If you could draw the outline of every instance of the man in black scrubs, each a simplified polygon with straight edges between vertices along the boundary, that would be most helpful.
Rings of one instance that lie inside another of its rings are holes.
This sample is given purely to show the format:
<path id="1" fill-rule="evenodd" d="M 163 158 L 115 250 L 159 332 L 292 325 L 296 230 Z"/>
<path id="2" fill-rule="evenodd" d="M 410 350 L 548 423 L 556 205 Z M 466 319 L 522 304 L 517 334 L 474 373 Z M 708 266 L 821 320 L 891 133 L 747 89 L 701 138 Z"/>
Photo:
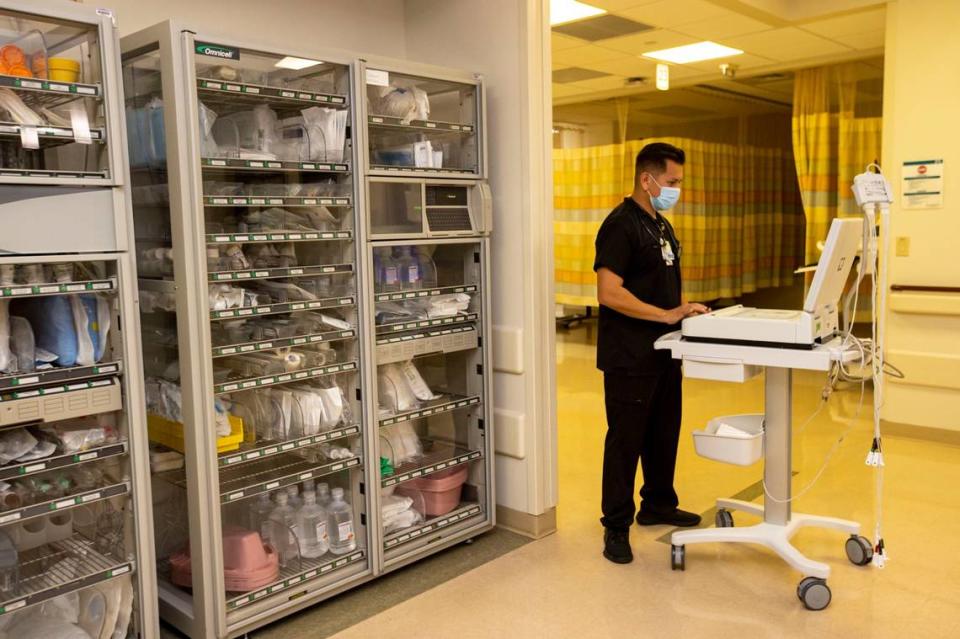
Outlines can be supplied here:
<path id="1" fill-rule="evenodd" d="M 681 418 L 681 369 L 668 350 L 655 351 L 652 344 L 665 333 L 678 329 L 681 319 L 709 310 L 701 304 L 688 303 L 681 292 L 680 245 L 669 222 L 659 212 L 669 210 L 679 200 L 685 152 L 666 143 L 647 144 L 637 156 L 634 192 L 607 216 L 597 235 L 595 269 L 597 274 L 599 307 L 598 368 L 604 372 L 605 404 L 608 428 L 604 448 L 601 522 L 605 528 L 604 556 L 614 563 L 629 563 L 633 558 L 629 542 L 629 528 L 637 511 L 633 497 L 638 460 L 642 461 L 643 485 L 640 491 L 641 503 L 636 518 L 638 525 L 696 526 L 701 517 L 678 509 L 678 498 L 673 486 Z"/>

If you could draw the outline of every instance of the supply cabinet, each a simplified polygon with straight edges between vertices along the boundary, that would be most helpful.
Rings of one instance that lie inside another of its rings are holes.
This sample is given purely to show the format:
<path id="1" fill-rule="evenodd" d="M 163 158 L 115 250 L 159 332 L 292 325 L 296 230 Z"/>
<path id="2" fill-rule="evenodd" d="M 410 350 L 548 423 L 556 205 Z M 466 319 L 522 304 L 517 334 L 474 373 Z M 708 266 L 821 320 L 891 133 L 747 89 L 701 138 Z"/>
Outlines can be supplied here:
<path id="1" fill-rule="evenodd" d="M 153 480 L 161 615 L 193 638 L 236 636 L 358 583 L 373 574 L 364 472 L 370 462 L 366 442 L 358 253 L 357 192 L 352 61 L 332 55 L 286 52 L 209 37 L 166 23 L 123 39 L 123 68 L 133 181 L 136 251 L 139 264 L 149 434 L 154 450 Z"/>
<path id="2" fill-rule="evenodd" d="M 389 571 L 483 532 L 493 526 L 493 432 L 491 402 L 489 234 L 491 230 L 491 196 L 485 177 L 483 84 L 477 76 L 412 65 L 369 61 L 362 64 L 357 94 L 365 96 L 362 120 L 367 126 L 365 153 L 365 306 L 370 355 L 369 410 L 376 432 L 372 448 L 379 462 L 373 506 L 378 514 L 375 543 L 381 571 Z"/>
<path id="3" fill-rule="evenodd" d="M 149 482 L 135 270 L 130 253 L 132 236 L 117 35 L 111 12 L 64 3 L 62 7 L 22 2 L 0 3 L 0 438 L 0 629 L 5 637 L 68 636 L 71 632 L 93 637 L 156 637 L 157 630 Z"/>

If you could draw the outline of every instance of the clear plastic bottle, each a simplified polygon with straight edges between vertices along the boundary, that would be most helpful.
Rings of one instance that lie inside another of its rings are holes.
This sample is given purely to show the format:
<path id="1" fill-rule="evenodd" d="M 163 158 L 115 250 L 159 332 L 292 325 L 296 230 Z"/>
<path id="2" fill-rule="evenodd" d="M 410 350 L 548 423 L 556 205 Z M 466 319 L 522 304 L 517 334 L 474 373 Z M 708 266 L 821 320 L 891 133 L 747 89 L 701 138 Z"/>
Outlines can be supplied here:
<path id="1" fill-rule="evenodd" d="M 437 288 L 438 284 L 437 271 L 436 266 L 432 258 L 425 249 L 421 250 L 414 246 L 413 254 L 418 263 L 421 278 L 422 288 Z"/>
<path id="2" fill-rule="evenodd" d="M 330 489 L 328 483 L 322 482 L 316 485 L 317 503 L 325 508 L 329 505 L 331 498 Z"/>
<path id="3" fill-rule="evenodd" d="M 269 537 L 270 527 L 266 525 L 273 509 L 273 505 L 271 501 L 268 493 L 261 493 L 257 501 L 251 503 L 248 513 L 249 515 L 249 529 L 260 533 L 263 542 L 273 542 Z"/>
<path id="4" fill-rule="evenodd" d="M 419 264 L 417 260 L 413 255 L 413 247 L 409 246 L 401 246 L 396 248 L 395 258 L 399 273 L 401 286 L 401 290 L 413 290 L 421 288 L 422 284 L 422 279 Z"/>
<path id="5" fill-rule="evenodd" d="M 395 292 L 401 290 L 401 282 L 398 264 L 394 259 L 389 249 L 386 249 L 380 257 L 380 268 L 382 272 L 381 281 L 381 288 L 382 292 Z"/>
<path id="6" fill-rule="evenodd" d="M 295 484 L 287 487 L 288 501 L 288 505 L 295 510 L 299 509 L 301 507 L 302 503 L 298 486 Z"/>
<path id="7" fill-rule="evenodd" d="M 288 505 L 288 494 L 282 490 L 276 494 L 276 505 L 270 514 L 269 519 L 273 526 L 273 534 L 271 534 L 271 541 L 276 548 L 281 566 L 285 566 L 289 563 L 296 560 L 299 554 L 298 544 L 295 535 L 296 511 Z"/>
<path id="8" fill-rule="evenodd" d="M 353 510 L 350 504 L 344 500 L 344 488 L 337 487 L 331 491 L 332 499 L 327 509 L 328 515 L 328 522 L 329 548 L 330 552 L 336 555 L 346 554 L 353 551 L 356 547 L 356 540 L 353 523 Z"/>
<path id="9" fill-rule="evenodd" d="M 303 504 L 297 513 L 297 533 L 301 557 L 316 558 L 321 556 L 329 550 L 329 539 L 327 531 L 328 519 L 328 514 L 324 508 L 317 504 L 316 493 L 311 490 L 303 493 Z"/>

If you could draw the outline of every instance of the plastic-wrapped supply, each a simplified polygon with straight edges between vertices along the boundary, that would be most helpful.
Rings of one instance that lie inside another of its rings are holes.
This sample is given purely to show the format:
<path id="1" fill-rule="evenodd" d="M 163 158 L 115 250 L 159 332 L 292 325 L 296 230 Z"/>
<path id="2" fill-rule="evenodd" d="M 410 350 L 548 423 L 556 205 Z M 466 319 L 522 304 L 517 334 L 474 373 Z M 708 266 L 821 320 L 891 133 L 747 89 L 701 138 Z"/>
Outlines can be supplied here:
<path id="1" fill-rule="evenodd" d="M 176 298 L 174 293 L 169 292 L 145 290 L 141 290 L 139 293 L 140 304 L 143 312 L 148 313 L 159 311 L 176 312 Z"/>
<path id="2" fill-rule="evenodd" d="M 106 343 L 106 335 L 110 326 L 109 302 L 94 293 L 68 297 L 56 296 L 18 300 L 16 308 L 17 312 L 28 320 L 33 329 L 37 347 L 57 355 L 56 364 L 64 367 L 93 365 L 102 357 Z"/>
<path id="3" fill-rule="evenodd" d="M 397 364 L 389 364 L 378 368 L 378 394 L 381 407 L 392 413 L 403 412 L 415 409 L 419 406 L 416 396 L 410 386 L 403 372 Z"/>
<path id="4" fill-rule="evenodd" d="M 246 298 L 244 289 L 226 284 L 214 284 L 209 286 L 208 294 L 209 306 L 210 310 L 217 311 L 243 307 Z"/>
<path id="5" fill-rule="evenodd" d="M 322 107 L 310 107 L 301 111 L 309 147 L 309 161 L 342 162 L 344 153 L 348 111 L 343 109 L 333 109 Z"/>
<path id="6" fill-rule="evenodd" d="M 240 232 L 273 231 L 326 231 L 336 227 L 338 219 L 325 207 L 306 207 L 295 212 L 280 208 L 273 207 L 246 213 L 240 226 Z"/>
<path id="7" fill-rule="evenodd" d="M 316 295 L 304 288 L 295 284 L 287 282 L 261 281 L 257 283 L 258 289 L 266 292 L 274 303 L 282 303 L 294 301 L 311 301 L 317 299 Z"/>
<path id="8" fill-rule="evenodd" d="M 166 160 L 164 113 L 163 101 L 159 97 L 155 97 L 143 107 L 127 107 L 125 111 L 128 135 L 128 144 L 131 166 L 140 167 L 162 165 Z M 43 108 L 42 113 L 53 124 L 58 114 Z M 69 120 L 61 126 L 70 126 Z"/>
<path id="9" fill-rule="evenodd" d="M 419 524 L 424 521 L 423 515 L 414 508 L 414 501 L 411 497 L 396 495 L 382 496 L 381 502 L 382 520 L 385 534 L 390 534 L 399 530 Z"/>
<path id="10" fill-rule="evenodd" d="M 0 88 L 0 109 L 9 115 L 9 120 L 21 125 L 36 126 L 44 124 L 42 117 L 27 106 L 14 91 L 7 88 Z"/>
<path id="11" fill-rule="evenodd" d="M 27 429 L 16 429 L 16 430 L 0 432 L 0 465 L 5 465 L 27 454 L 37 446 L 38 441 Z"/>
<path id="12" fill-rule="evenodd" d="M 423 453 L 422 445 L 411 422 L 404 422 L 381 429 L 381 438 L 386 440 L 389 445 L 383 448 L 383 454 L 387 457 L 395 468 L 422 457 Z"/>
<path id="13" fill-rule="evenodd" d="M 246 159 L 276 160 L 279 152 L 283 150 L 284 144 L 279 132 L 279 123 L 275 112 L 266 105 L 258 105 L 251 110 L 232 113 L 218 118 L 212 128 L 212 134 L 219 148 L 230 156 Z"/>
<path id="14" fill-rule="evenodd" d="M 29 321 L 22 317 L 11 316 L 9 320 L 10 326 L 10 344 L 12 372 L 29 372 L 36 370 L 37 350 L 33 329 Z"/>
<path id="15" fill-rule="evenodd" d="M 75 422 L 62 422 L 54 425 L 42 427 L 41 431 L 44 435 L 59 442 L 62 453 L 67 454 L 81 452 L 93 448 L 102 446 L 118 440 L 118 435 L 113 426 L 92 420 L 79 420 Z"/>
<path id="16" fill-rule="evenodd" d="M 173 248 L 151 248 L 140 250 L 138 256 L 138 270 L 141 275 L 149 277 L 173 276 Z"/>
<path id="17" fill-rule="evenodd" d="M 401 118 L 403 124 L 408 124 L 414 120 L 428 120 L 430 112 L 429 97 L 424 91 L 415 86 L 414 82 L 397 79 L 388 87 L 381 87 L 378 92 L 378 102 L 377 113 L 382 115 Z"/>
<path id="18" fill-rule="evenodd" d="M 222 152 L 213 135 L 213 129 L 217 119 L 217 115 L 213 110 L 208 108 L 203 102 L 199 102 L 199 111 L 200 148 L 202 157 L 219 157 Z"/>
<path id="19" fill-rule="evenodd" d="M 410 302 L 410 306 L 419 309 L 427 315 L 430 319 L 456 316 L 469 310 L 471 299 L 469 295 L 463 293 L 455 294 L 435 296 L 425 300 L 415 300 Z"/>
<path id="20" fill-rule="evenodd" d="M 427 314 L 418 308 L 412 308 L 400 303 L 394 302 L 383 302 L 377 304 L 375 321 L 378 325 L 395 323 L 400 322 L 427 319 Z"/>
<path id="21" fill-rule="evenodd" d="M 440 398 L 434 394 L 428 386 L 416 367 L 411 360 L 398 365 L 406 381 L 414 395 L 420 400 L 428 401 Z"/>

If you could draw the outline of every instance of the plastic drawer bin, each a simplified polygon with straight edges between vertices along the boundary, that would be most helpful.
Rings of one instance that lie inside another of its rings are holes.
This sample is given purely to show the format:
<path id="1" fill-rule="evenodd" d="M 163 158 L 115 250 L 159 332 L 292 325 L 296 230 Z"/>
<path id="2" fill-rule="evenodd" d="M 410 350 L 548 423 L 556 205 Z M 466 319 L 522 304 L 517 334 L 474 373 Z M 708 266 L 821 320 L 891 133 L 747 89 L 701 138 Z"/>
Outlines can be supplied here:
<path id="1" fill-rule="evenodd" d="M 749 466 L 759 461 L 763 453 L 763 434 L 764 414 L 747 414 L 718 417 L 708 422 L 705 430 L 693 432 L 696 453 L 703 457 L 717 461 L 743 466 Z M 727 428 L 720 429 L 724 426 L 731 427 L 742 434 L 731 433 Z"/>
<path id="2" fill-rule="evenodd" d="M 397 487 L 396 493 L 413 498 L 416 504 L 423 503 L 426 517 L 441 516 L 453 510 L 459 505 L 462 487 L 468 477 L 468 468 L 465 464 L 448 470 L 441 471 L 420 479 L 415 479 Z"/>
<path id="3" fill-rule="evenodd" d="M 148 414 L 147 419 L 149 439 L 165 446 L 183 453 L 185 449 L 182 423 L 170 421 L 154 414 Z M 243 431 L 243 420 L 231 414 L 228 418 L 231 428 L 231 435 L 217 438 L 217 447 L 218 453 L 230 452 L 238 449 L 244 438 Z"/>

